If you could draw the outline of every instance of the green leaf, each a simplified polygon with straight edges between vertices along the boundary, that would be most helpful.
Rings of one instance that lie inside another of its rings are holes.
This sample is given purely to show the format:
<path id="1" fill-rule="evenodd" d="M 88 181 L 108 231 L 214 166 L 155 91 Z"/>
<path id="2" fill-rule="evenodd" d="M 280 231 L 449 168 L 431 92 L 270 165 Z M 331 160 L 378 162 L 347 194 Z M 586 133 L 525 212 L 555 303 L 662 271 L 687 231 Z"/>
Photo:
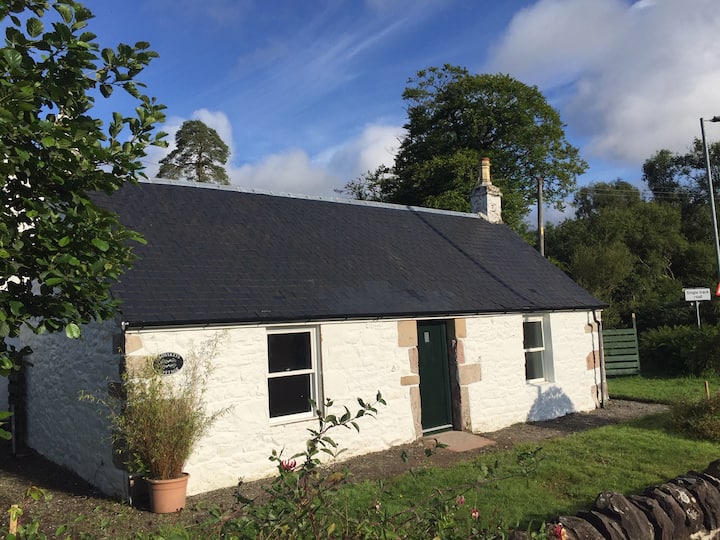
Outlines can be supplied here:
<path id="1" fill-rule="evenodd" d="M 20 301 L 16 301 L 10 300 L 9 303 L 11 311 L 11 312 L 15 317 L 19 316 L 21 312 L 24 307 L 24 303 Z"/>
<path id="2" fill-rule="evenodd" d="M 106 98 L 110 97 L 113 91 L 113 86 L 109 84 L 101 84 L 100 87 L 100 91 L 102 95 Z"/>
<path id="3" fill-rule="evenodd" d="M 65 278 L 61 277 L 52 277 L 45 280 L 45 284 L 49 286 L 53 286 L 61 283 L 64 282 Z"/>
<path id="4" fill-rule="evenodd" d="M 10 48 L 4 48 L 2 51 L 2 56 L 4 61 L 9 68 L 17 68 L 21 66 L 22 62 L 22 56 L 17 50 Z"/>
<path id="5" fill-rule="evenodd" d="M 5 321 L 0 321 L 0 337 L 8 337 L 10 334 L 10 328 L 9 324 Z"/>
<path id="6" fill-rule="evenodd" d="M 44 25 L 39 19 L 35 18 L 29 18 L 26 23 L 26 27 L 28 34 L 32 37 L 37 37 L 42 33 L 44 29 Z"/>
<path id="7" fill-rule="evenodd" d="M 98 238 L 95 238 L 91 240 L 91 242 L 96 248 L 103 252 L 106 252 L 109 248 L 110 247 L 108 242 L 102 239 Z"/>
<path id="8" fill-rule="evenodd" d="M 58 241 L 58 245 L 61 247 L 64 247 L 70 244 L 71 240 L 69 236 L 65 236 Z"/>
<path id="9" fill-rule="evenodd" d="M 75 323 L 69 323 L 65 329 L 65 333 L 67 337 L 72 339 L 76 339 L 80 337 L 81 333 L 80 327 Z"/>
<path id="10" fill-rule="evenodd" d="M 72 8 L 65 4 L 54 4 L 53 6 L 56 11 L 61 15 L 65 23 L 70 23 L 73 19 L 73 12 Z"/>

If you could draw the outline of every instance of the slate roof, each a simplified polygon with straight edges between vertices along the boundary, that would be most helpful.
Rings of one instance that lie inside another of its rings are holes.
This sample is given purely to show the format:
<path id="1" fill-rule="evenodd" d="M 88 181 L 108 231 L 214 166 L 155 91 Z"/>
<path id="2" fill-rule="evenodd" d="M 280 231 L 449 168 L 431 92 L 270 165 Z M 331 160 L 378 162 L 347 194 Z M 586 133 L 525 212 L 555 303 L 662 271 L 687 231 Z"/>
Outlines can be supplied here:
<path id="1" fill-rule="evenodd" d="M 126 186 L 111 196 L 95 195 L 96 202 L 118 214 L 122 223 L 146 236 L 147 244 L 134 247 L 139 259 L 111 290 L 122 302 L 122 318 L 132 326 L 221 323 L 268 322 L 512 312 L 601 308 L 605 306 L 535 251 L 504 224 L 492 224 L 474 215 L 382 204 L 294 197 L 174 182 L 155 181 Z"/>

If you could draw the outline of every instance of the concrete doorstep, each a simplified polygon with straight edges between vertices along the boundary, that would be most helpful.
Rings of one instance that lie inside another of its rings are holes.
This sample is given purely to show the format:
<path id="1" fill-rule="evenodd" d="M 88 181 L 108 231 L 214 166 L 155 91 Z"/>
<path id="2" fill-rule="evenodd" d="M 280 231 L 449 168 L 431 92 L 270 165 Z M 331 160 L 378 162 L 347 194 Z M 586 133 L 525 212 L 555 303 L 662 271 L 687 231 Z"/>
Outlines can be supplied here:
<path id="1" fill-rule="evenodd" d="M 435 440 L 442 444 L 447 445 L 447 449 L 456 452 L 464 452 L 481 448 L 495 444 L 495 441 L 471 433 L 460 431 L 447 431 L 426 436 L 422 438 L 426 442 L 431 442 Z"/>

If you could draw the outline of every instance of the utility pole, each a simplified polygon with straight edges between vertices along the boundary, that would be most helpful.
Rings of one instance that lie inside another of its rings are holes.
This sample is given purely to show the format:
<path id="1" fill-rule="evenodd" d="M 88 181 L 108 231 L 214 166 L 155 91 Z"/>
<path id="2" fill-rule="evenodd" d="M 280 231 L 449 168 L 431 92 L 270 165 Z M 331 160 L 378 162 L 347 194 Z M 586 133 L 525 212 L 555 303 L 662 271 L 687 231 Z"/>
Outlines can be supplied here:
<path id="1" fill-rule="evenodd" d="M 720 121 L 720 116 L 715 116 L 707 121 L 700 117 L 700 122 L 703 148 L 705 157 L 706 171 L 711 209 L 711 213 L 714 237 L 715 244 L 715 248 L 718 270 L 718 282 L 716 292 L 716 296 L 720 296 L 720 240 L 718 234 L 718 226 L 715 203 L 714 191 L 708 146 L 706 140 L 704 126 L 704 122 L 716 122 Z"/>
<path id="2" fill-rule="evenodd" d="M 538 209 L 537 213 L 538 217 L 538 248 L 541 255 L 545 258 L 544 239 L 544 229 L 543 206 L 543 183 L 544 179 L 541 177 L 537 177 L 538 187 Z"/>

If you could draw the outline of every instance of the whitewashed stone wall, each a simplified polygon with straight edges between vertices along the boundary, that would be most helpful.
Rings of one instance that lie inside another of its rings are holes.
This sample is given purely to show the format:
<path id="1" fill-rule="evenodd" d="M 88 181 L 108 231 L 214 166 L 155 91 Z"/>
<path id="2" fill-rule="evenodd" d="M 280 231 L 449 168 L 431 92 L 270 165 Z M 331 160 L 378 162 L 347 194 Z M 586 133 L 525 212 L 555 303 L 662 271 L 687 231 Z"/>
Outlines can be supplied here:
<path id="1" fill-rule="evenodd" d="M 126 496 L 126 474 L 114 466 L 110 432 L 105 418 L 97 406 L 79 399 L 80 393 L 107 389 L 108 381 L 118 380 L 120 355 L 113 352 L 113 333 L 119 332 L 119 324 L 110 322 L 85 325 L 81 339 L 71 340 L 60 334 L 37 336 L 28 332 L 22 340 L 35 351 L 28 359 L 34 365 L 26 370 L 27 394 L 27 442 L 29 446 L 54 462 L 76 472 L 81 477 L 107 493 L 122 497 Z"/>
<path id="2" fill-rule="evenodd" d="M 587 359 L 598 346 L 598 333 L 592 330 L 592 314 L 588 312 L 545 313 L 551 339 L 546 344 L 546 354 L 551 354 L 553 370 L 552 381 L 528 382 L 525 378 L 525 360 L 523 348 L 523 315 L 517 314 L 473 317 L 466 320 L 467 336 L 463 341 L 465 364 L 480 363 L 481 380 L 468 386 L 471 430 L 476 433 L 493 431 L 518 422 L 548 419 L 572 412 L 591 410 L 596 406 L 592 388 L 600 383 L 600 369 L 587 366 Z"/>
<path id="3" fill-rule="evenodd" d="M 207 409 L 215 411 L 230 406 L 230 411 L 219 419 L 196 449 L 185 468 L 190 474 L 188 492 L 192 494 L 237 484 L 239 478 L 251 480 L 271 475 L 277 468 L 267 459 L 274 448 L 289 457 L 304 449 L 309 429 L 318 426 L 314 420 L 286 422 L 269 416 L 267 392 L 267 330 L 262 327 L 240 327 L 221 331 L 224 336 L 211 378 Z M 410 373 L 406 350 L 397 347 L 397 321 L 332 323 L 319 325 L 323 397 L 334 399 L 334 409 L 342 413 L 344 405 L 354 412 L 358 407 L 356 397 L 372 402 L 379 390 L 388 404 L 379 407 L 377 419 L 364 418 L 359 421 L 360 431 L 340 429 L 330 435 L 346 450 L 342 458 L 380 450 L 416 439 L 407 387 L 400 386 L 400 376 Z M 184 354 L 219 331 L 184 329 L 133 333 L 127 343 L 142 343 L 128 354 L 140 356 L 171 352 Z"/>
<path id="4" fill-rule="evenodd" d="M 317 426 L 313 420 L 289 422 L 269 418 L 267 390 L 267 327 L 245 326 L 222 329 L 189 329 L 128 331 L 125 336 L 126 355 L 130 358 L 173 352 L 186 356 L 212 336 L 222 336 L 207 394 L 208 410 L 229 409 L 196 448 L 185 469 L 190 473 L 189 494 L 235 485 L 240 478 L 251 480 L 274 474 L 275 466 L 267 459 L 273 448 L 288 457 L 302 450 L 310 428 Z M 599 383 L 599 370 L 587 364 L 587 356 L 598 347 L 590 313 L 548 313 L 555 378 L 551 382 L 529 383 L 525 381 L 522 327 L 523 315 L 478 316 L 466 318 L 463 345 L 464 364 L 479 364 L 479 377 L 463 389 L 463 410 L 470 414 L 466 428 L 474 432 L 488 432 L 520 421 L 542 419 L 596 407 L 591 388 Z M 118 342 L 119 325 L 106 323 L 85 327 L 82 340 L 69 340 L 61 336 L 45 336 L 30 343 L 36 352 L 30 360 L 36 365 L 28 371 L 28 391 L 29 445 L 53 461 L 71 469 L 109 494 L 123 496 L 126 488 L 125 475 L 112 464 L 111 442 L 106 424 L 95 406 L 78 400 L 79 391 L 105 391 L 109 380 L 117 381 L 120 356 L 112 353 Z M 398 320 L 318 323 L 312 326 L 318 330 L 322 396 L 334 399 L 336 411 L 346 405 L 353 413 L 357 408 L 357 396 L 371 402 L 379 390 L 388 406 L 379 406 L 377 419 L 362 418 L 359 431 L 341 429 L 332 435 L 346 451 L 343 458 L 384 449 L 414 440 L 418 435 L 411 393 L 417 398 L 416 354 L 413 365 L 411 345 L 399 339 Z"/>

